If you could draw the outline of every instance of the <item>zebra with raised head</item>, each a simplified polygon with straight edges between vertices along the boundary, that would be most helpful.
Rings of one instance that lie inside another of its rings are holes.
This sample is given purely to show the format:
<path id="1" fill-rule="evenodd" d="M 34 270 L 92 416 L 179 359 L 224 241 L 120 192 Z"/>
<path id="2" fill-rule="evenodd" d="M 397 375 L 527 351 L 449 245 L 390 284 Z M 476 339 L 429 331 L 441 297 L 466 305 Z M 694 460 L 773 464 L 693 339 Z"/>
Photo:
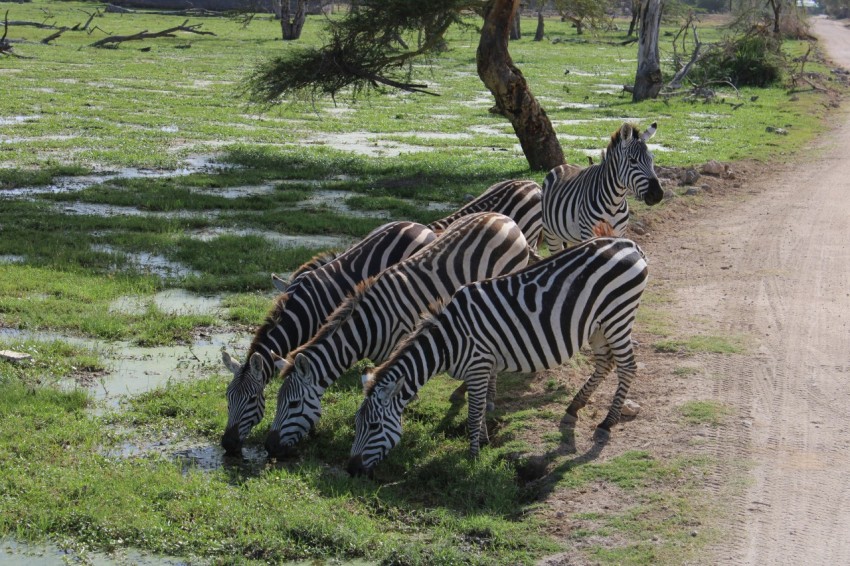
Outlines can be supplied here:
<path id="1" fill-rule="evenodd" d="M 495 212 L 500 213 L 514 220 L 524 234 L 529 245 L 536 250 L 543 229 L 541 200 L 542 190 L 539 184 L 532 180 L 507 180 L 492 185 L 479 196 L 472 200 L 452 214 L 427 225 L 438 234 L 461 217 L 478 212 Z"/>
<path id="2" fill-rule="evenodd" d="M 514 271 L 527 265 L 529 258 L 536 254 L 530 249 L 522 232 L 512 219 L 498 213 L 482 212 L 463 217 L 448 226 L 437 239 L 408 258 L 360 284 L 356 292 L 341 304 L 312 339 L 279 362 L 284 380 L 279 391 L 276 414 L 265 444 L 270 456 L 285 456 L 315 426 L 321 415 L 321 399 L 325 391 L 346 370 L 360 359 L 367 358 L 377 363 L 386 359 L 404 335 L 410 332 L 434 301 L 447 301 L 458 288 L 468 283 Z M 495 388 L 494 382 L 487 401 L 494 402 Z"/>
<path id="3" fill-rule="evenodd" d="M 422 321 L 382 365 L 375 370 L 366 385 L 366 396 L 355 417 L 355 436 L 348 468 L 351 474 L 371 473 L 374 467 L 400 439 L 402 411 L 431 377 L 443 371 L 468 384 L 468 429 L 471 456 L 478 454 L 480 443 L 488 440 L 484 413 L 487 389 L 498 371 L 529 372 L 560 366 L 585 344 L 591 345 L 596 369 L 573 399 L 563 420 L 572 424 L 603 377 L 616 365 L 619 384 L 606 418 L 597 426 L 597 435 L 604 438 L 619 420 L 621 408 L 636 369 L 632 348 L 631 332 L 639 302 L 647 281 L 647 264 L 639 247 L 632 241 L 619 238 L 596 238 L 561 252 L 517 272 L 462 287 L 444 307 Z"/>
<path id="4" fill-rule="evenodd" d="M 436 238 L 435 233 L 424 225 L 411 222 L 393 222 L 375 229 L 362 240 L 331 261 L 317 268 L 306 271 L 291 281 L 285 292 L 278 297 L 265 322 L 256 333 L 244 364 L 237 363 L 227 352 L 221 352 L 224 365 L 235 375 L 226 390 L 228 405 L 228 422 L 221 443 L 228 454 L 238 453 L 244 440 L 254 426 L 262 420 L 265 408 L 264 388 L 274 374 L 273 355 L 284 356 L 311 338 L 328 316 L 356 287 L 359 282 L 378 273 L 413 254 Z"/>
<path id="5" fill-rule="evenodd" d="M 601 162 L 578 171 L 572 165 L 561 165 L 551 170 L 545 178 L 542 190 L 543 225 L 547 247 L 553 252 L 563 249 L 564 244 L 573 245 L 591 238 L 593 228 L 599 221 L 606 221 L 612 226 L 617 236 L 623 236 L 628 222 L 629 210 L 626 194 L 630 190 L 641 200 L 651 207 L 663 199 L 663 191 L 654 170 L 653 157 L 646 143 L 656 132 L 657 124 L 653 123 L 642 135 L 636 126 L 625 123 L 613 135 Z"/>

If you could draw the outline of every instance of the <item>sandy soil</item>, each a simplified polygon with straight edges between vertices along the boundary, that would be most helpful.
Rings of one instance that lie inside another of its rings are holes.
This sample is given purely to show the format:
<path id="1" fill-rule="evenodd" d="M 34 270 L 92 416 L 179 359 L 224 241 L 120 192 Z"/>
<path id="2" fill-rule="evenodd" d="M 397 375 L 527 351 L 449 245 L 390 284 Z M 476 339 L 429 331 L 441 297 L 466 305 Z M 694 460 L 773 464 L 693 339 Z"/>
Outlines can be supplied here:
<path id="1" fill-rule="evenodd" d="M 637 448 L 667 459 L 684 454 L 707 454 L 716 465 L 704 480 L 711 499 L 718 503 L 717 525 L 693 525 L 694 537 L 713 529 L 715 542 L 697 556 L 682 556 L 682 562 L 703 564 L 808 565 L 850 564 L 850 149 L 850 112 L 834 112 L 835 127 L 792 162 L 766 165 L 750 163 L 733 164 L 734 178 L 703 177 L 699 207 L 677 198 L 649 225 L 632 233 L 650 258 L 651 292 L 672 302 L 642 307 L 663 311 L 672 319 L 677 339 L 695 335 L 723 336 L 744 345 L 744 354 L 658 354 L 650 345 L 658 339 L 637 329 L 639 374 L 629 395 L 644 407 L 639 417 L 614 429 L 610 442 L 602 449 L 592 445 L 592 426 L 603 417 L 617 381 L 610 377 L 603 383 L 576 428 L 575 463 L 609 458 Z M 635 504 L 630 494 L 600 485 L 575 493 L 547 493 L 542 514 L 551 534 L 575 546 L 568 533 L 587 524 L 569 517 L 595 510 L 614 514 Z M 816 18 L 813 29 L 829 57 L 836 64 L 850 70 L 850 30 L 842 23 Z M 689 400 L 716 401 L 729 411 L 719 426 L 684 426 L 679 407 Z M 555 555 L 540 562 L 548 566 L 587 564 L 580 552 Z M 565 372 L 557 370 L 536 379 L 565 379 Z M 596 540 L 578 544 L 618 545 L 617 540 Z M 567 379 L 579 386 L 575 373 Z"/>
<path id="2" fill-rule="evenodd" d="M 751 194 L 726 203 L 683 225 L 681 232 L 663 242 L 647 243 L 653 249 L 654 271 L 675 293 L 678 314 L 727 334 L 744 336 L 753 355 L 714 357 L 703 359 L 711 384 L 706 396 L 733 408 L 735 417 L 713 431 L 704 448 L 722 461 L 712 483 L 720 495 L 725 480 L 741 465 L 749 466 L 749 484 L 733 499 L 730 535 L 706 563 L 725 564 L 850 564 L 850 335 L 850 132 L 850 115 L 844 112 L 835 117 L 835 129 L 816 143 L 802 163 L 776 164 L 764 177 L 748 179 L 746 187 Z M 816 18 L 814 30 L 832 61 L 850 70 L 850 32 L 842 23 Z"/>

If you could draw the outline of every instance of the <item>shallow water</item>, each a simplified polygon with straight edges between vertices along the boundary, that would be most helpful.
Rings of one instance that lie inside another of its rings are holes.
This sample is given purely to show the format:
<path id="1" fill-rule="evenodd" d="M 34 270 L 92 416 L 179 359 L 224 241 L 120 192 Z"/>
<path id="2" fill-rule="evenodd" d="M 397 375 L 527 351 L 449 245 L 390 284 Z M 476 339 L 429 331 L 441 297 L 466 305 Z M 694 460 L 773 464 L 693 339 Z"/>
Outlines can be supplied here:
<path id="1" fill-rule="evenodd" d="M 162 311 L 169 314 L 222 315 L 221 296 L 203 296 L 181 289 L 169 289 L 158 293 L 151 297 L 127 296 L 118 298 L 110 305 L 109 310 L 129 314 L 140 314 L 144 313 L 148 305 L 153 304 Z"/>
<path id="2" fill-rule="evenodd" d="M 122 549 L 114 553 L 86 552 L 80 553 L 71 549 L 64 550 L 54 543 L 29 543 L 19 542 L 11 538 L 2 538 L 0 542 L 0 565 L 33 566 L 38 566 L 68 564 L 88 564 L 92 566 L 112 566 L 133 564 L 141 566 L 154 565 L 169 565 L 176 566 L 192 564 L 198 564 L 197 560 L 188 560 L 169 556 L 147 554 L 135 549 Z"/>
<path id="3" fill-rule="evenodd" d="M 91 246 L 92 251 L 97 251 L 124 255 L 127 259 L 140 273 L 144 273 L 156 275 L 162 278 L 181 278 L 190 275 L 197 275 L 198 272 L 178 262 L 172 261 L 162 256 L 145 252 L 126 252 L 117 250 L 111 246 L 104 244 L 95 244 Z"/>

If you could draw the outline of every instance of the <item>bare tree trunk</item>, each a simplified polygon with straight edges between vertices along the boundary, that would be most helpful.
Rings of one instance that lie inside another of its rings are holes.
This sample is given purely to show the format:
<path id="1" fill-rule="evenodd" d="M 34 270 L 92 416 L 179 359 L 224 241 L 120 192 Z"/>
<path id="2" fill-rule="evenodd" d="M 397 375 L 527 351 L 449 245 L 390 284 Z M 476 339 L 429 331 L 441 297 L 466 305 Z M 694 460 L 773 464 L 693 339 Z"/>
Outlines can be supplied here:
<path id="1" fill-rule="evenodd" d="M 519 4 L 519 0 L 490 0 L 484 10 L 484 21 L 477 53 L 477 65 L 479 77 L 494 96 L 497 108 L 511 121 L 531 170 L 547 170 L 564 163 L 564 155 L 548 116 L 529 90 L 527 83 L 521 72 L 513 63 L 508 51 L 509 30 L 512 17 Z"/>
<path id="2" fill-rule="evenodd" d="M 306 0 L 296 0 L 296 9 L 294 14 L 291 12 L 291 0 L 281 0 L 281 17 L 280 21 L 283 40 L 295 40 L 299 39 L 306 19 L 306 9 L 305 11 Z"/>
<path id="3" fill-rule="evenodd" d="M 631 37 L 634 33 L 640 11 L 641 4 L 641 0 L 632 0 L 631 7 L 632 12 L 632 16 L 629 27 L 627 37 Z"/>
<path id="4" fill-rule="evenodd" d="M 511 21 L 510 33 L 509 40 L 517 40 L 521 39 L 522 35 L 521 28 L 521 14 L 522 8 L 520 4 L 515 13 Z"/>
<path id="5" fill-rule="evenodd" d="M 773 34 L 780 34 L 780 22 L 782 7 L 783 0 L 768 0 L 768 5 L 770 5 L 774 14 L 774 25 Z"/>
<path id="6" fill-rule="evenodd" d="M 633 102 L 638 102 L 650 98 L 656 98 L 663 85 L 660 63 L 658 44 L 662 11 L 662 0 L 647 0 L 641 5 L 637 69 L 633 94 Z"/>
<path id="7" fill-rule="evenodd" d="M 537 26 L 534 38 L 534 41 L 542 41 L 544 37 L 544 19 L 542 9 L 538 11 L 537 18 Z"/>

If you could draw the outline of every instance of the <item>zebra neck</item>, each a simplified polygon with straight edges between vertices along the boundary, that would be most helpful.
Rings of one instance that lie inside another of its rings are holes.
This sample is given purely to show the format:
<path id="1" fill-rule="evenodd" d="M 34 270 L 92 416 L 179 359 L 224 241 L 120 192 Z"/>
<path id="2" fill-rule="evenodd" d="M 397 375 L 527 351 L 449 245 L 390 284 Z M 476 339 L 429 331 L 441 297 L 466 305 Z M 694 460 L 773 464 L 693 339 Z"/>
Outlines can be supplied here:
<path id="1" fill-rule="evenodd" d="M 406 343 L 402 347 L 388 364 L 392 365 L 394 377 L 404 382 L 400 395 L 401 402 L 404 407 L 414 399 L 420 389 L 434 376 L 447 369 L 448 365 L 444 347 L 445 342 L 441 333 L 432 327 L 429 332 L 420 332 L 413 339 Z"/>

